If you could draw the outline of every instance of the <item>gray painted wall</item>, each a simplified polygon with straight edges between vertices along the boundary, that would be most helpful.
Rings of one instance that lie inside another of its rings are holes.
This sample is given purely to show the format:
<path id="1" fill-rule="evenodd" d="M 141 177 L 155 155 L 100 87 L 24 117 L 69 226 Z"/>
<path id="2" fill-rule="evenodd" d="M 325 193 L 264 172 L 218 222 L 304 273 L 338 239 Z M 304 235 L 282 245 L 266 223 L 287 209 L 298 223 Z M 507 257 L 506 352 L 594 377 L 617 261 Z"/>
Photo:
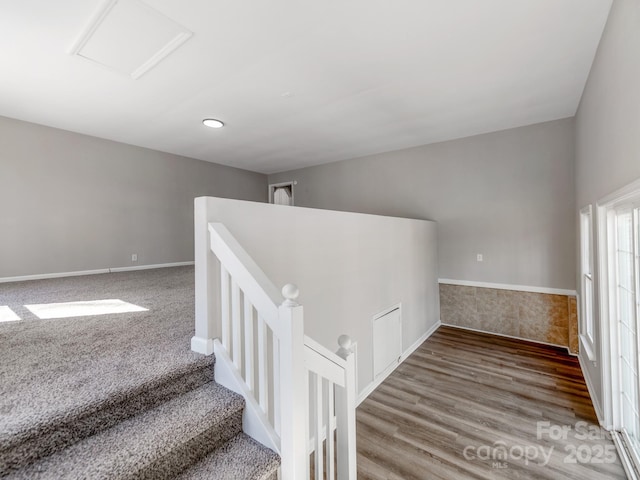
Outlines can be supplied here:
<path id="1" fill-rule="evenodd" d="M 295 180 L 295 204 L 302 206 L 434 220 L 438 222 L 439 274 L 441 278 L 575 290 L 574 119 L 563 119 L 509 130 L 270 175 L 268 183 Z M 477 253 L 485 255 L 482 263 L 476 261 Z"/>
<path id="2" fill-rule="evenodd" d="M 261 201 L 267 201 L 266 176 L 255 173 L 6 118 L 0 118 L 0 278 L 27 275 L 97 269 L 132 265 L 131 254 L 138 253 L 138 265 L 193 261 L 193 199 L 205 195 Z"/>
<path id="3" fill-rule="evenodd" d="M 595 204 L 599 199 L 632 182 L 640 177 L 640 4 L 635 0 L 615 0 L 576 116 L 576 206 L 578 210 L 589 204 Z M 588 377 L 598 401 L 602 406 L 601 361 L 593 365 L 581 351 Z M 595 287 L 598 292 L 600 273 L 595 263 Z M 599 306 L 596 298 L 595 315 L 599 332 Z M 596 338 L 596 355 L 599 360 L 601 346 Z M 577 210 L 573 220 L 578 221 Z M 596 258 L 598 253 L 596 244 Z"/>

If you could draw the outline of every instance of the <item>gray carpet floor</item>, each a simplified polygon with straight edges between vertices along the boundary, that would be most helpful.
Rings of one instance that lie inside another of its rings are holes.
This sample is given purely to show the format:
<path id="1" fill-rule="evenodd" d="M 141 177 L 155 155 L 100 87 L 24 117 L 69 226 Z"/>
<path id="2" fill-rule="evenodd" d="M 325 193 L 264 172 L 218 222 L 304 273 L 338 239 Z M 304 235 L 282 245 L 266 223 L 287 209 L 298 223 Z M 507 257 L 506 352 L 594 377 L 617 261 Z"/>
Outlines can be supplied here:
<path id="1" fill-rule="evenodd" d="M 210 453 L 213 448 L 223 445 L 241 432 L 244 399 L 212 381 L 205 385 L 166 402 L 156 407 L 119 423 L 113 427 L 76 443 L 65 449 L 38 460 L 15 473 L 7 476 L 7 480 L 88 479 L 94 480 L 125 479 L 171 480 Z M 236 476 L 234 471 L 226 469 L 227 478 L 249 478 Z"/>
<path id="2" fill-rule="evenodd" d="M 243 398 L 212 381 L 214 358 L 192 353 L 189 348 L 194 329 L 194 267 L 175 267 L 162 269 L 5 284 L 0 284 L 0 306 L 9 306 L 23 320 L 12 322 L 0 322 L 0 477 L 11 479 L 128 479 L 171 480 L 180 475 L 182 479 L 275 480 L 280 459 L 277 454 L 242 434 Z M 41 320 L 24 305 L 103 300 L 116 299 L 142 307 L 148 311 Z"/>
<path id="3" fill-rule="evenodd" d="M 0 305 L 7 305 L 24 320 L 0 323 L 0 443 L 25 429 L 67 414 L 75 409 L 100 404 L 108 399 L 177 372 L 190 368 L 196 363 L 211 363 L 213 359 L 191 352 L 189 347 L 194 328 L 194 267 L 176 267 L 163 269 L 0 284 Z M 146 312 L 41 320 L 23 306 L 31 304 L 95 300 L 118 299 L 147 308 Z"/>

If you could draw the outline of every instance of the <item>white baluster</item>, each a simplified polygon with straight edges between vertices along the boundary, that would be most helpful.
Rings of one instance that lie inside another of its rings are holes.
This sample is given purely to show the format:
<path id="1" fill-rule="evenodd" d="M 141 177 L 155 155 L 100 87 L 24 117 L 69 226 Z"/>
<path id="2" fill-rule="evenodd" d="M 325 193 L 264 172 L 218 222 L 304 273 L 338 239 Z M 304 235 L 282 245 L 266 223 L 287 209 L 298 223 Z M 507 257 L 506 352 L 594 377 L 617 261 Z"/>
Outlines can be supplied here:
<path id="1" fill-rule="evenodd" d="M 318 372 L 315 375 L 314 401 L 315 405 L 314 411 L 315 429 L 315 438 L 316 442 L 315 447 L 315 474 L 316 480 L 323 480 L 324 474 L 323 449 L 323 384 L 322 377 Z"/>
<path id="2" fill-rule="evenodd" d="M 327 474 L 325 479 L 329 480 L 335 480 L 335 443 L 333 427 L 334 417 L 334 384 L 330 381 L 326 381 L 326 396 L 327 408 L 325 412 L 326 440 L 326 464 L 327 462 L 326 470 Z"/>
<path id="3" fill-rule="evenodd" d="M 241 330 L 242 321 L 241 316 L 240 289 L 235 280 L 232 278 L 232 290 L 231 294 L 232 298 L 232 342 L 233 346 L 232 351 L 232 355 L 233 361 L 239 371 L 242 372 L 242 356 L 241 347 L 242 343 Z"/>
<path id="4" fill-rule="evenodd" d="M 268 342 L 267 327 L 263 318 L 258 314 L 258 376 L 259 398 L 259 403 L 262 410 L 267 416 L 269 412 L 268 377 Z"/>
<path id="5" fill-rule="evenodd" d="M 339 348 L 336 353 L 347 362 L 345 373 L 345 388 L 337 387 L 335 392 L 336 400 L 336 410 L 337 442 L 338 480 L 348 480 L 355 479 L 357 475 L 356 454 L 356 418 L 355 414 L 356 404 L 355 363 L 355 357 L 352 350 L 352 339 L 347 335 L 341 335 L 338 339 Z"/>
<path id="6" fill-rule="evenodd" d="M 275 334 L 272 332 L 273 369 L 273 395 L 274 419 L 273 418 L 274 425 L 274 429 L 279 436 L 281 432 L 281 404 L 280 400 L 281 396 L 281 382 L 280 378 L 281 374 L 280 367 L 280 346 L 279 341 Z"/>
<path id="7" fill-rule="evenodd" d="M 245 381 L 250 390 L 253 392 L 255 391 L 254 376 L 254 314 L 254 309 L 246 294 L 244 294 L 244 327 L 245 349 Z"/>
<path id="8" fill-rule="evenodd" d="M 221 307 L 221 315 L 222 343 L 226 350 L 230 351 L 230 319 L 229 286 L 229 274 L 225 267 L 221 264 L 220 269 Z"/>

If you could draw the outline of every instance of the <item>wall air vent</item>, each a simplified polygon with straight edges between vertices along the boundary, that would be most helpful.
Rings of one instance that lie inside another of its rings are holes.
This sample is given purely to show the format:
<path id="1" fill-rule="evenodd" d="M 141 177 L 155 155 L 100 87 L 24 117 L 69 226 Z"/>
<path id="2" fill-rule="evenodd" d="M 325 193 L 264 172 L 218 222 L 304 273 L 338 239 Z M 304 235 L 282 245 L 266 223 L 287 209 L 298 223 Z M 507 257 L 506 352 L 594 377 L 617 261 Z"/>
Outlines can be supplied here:
<path id="1" fill-rule="evenodd" d="M 137 79 L 156 65 L 193 35 L 191 31 L 139 0 L 109 0 L 101 11 L 90 23 L 71 49 L 70 53 L 102 65 Z"/>

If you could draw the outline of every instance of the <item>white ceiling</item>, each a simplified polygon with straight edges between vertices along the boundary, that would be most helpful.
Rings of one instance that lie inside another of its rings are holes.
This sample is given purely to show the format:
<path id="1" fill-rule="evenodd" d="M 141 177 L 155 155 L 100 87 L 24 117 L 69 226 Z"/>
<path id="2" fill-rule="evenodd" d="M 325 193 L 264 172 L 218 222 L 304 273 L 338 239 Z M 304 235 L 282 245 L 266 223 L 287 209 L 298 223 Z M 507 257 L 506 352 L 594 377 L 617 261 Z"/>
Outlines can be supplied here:
<path id="1" fill-rule="evenodd" d="M 228 165 L 268 173 L 398 149 L 571 116 L 575 114 L 612 0 L 250 0 L 143 0 L 149 5 L 192 32 L 194 36 L 137 80 L 69 53 L 96 14 L 105 7 L 105 0 L 0 0 L 0 115 Z M 215 130 L 204 127 L 200 121 L 207 116 L 222 119 L 228 126 Z"/>

